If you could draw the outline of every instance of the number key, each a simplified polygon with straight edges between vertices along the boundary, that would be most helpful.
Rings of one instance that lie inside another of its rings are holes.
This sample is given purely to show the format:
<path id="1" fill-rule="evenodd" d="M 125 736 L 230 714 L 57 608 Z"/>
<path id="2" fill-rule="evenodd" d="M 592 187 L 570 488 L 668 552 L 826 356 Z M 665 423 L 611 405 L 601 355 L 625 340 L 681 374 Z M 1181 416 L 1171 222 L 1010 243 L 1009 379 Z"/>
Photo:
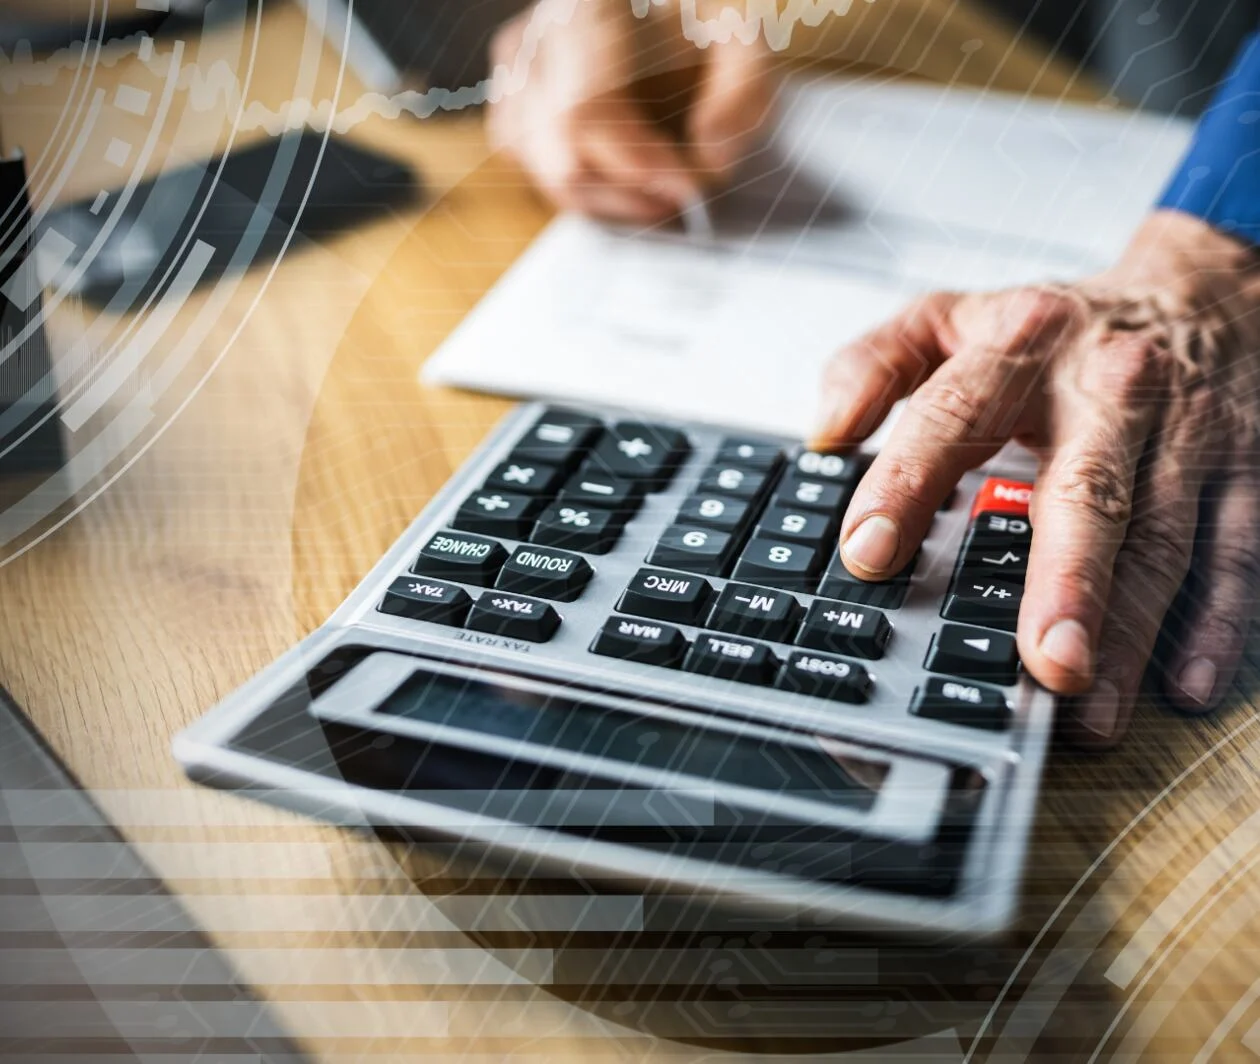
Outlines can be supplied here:
<path id="1" fill-rule="evenodd" d="M 802 508 L 833 515 L 840 513 L 847 505 L 853 490 L 851 485 L 829 482 L 821 479 L 792 476 L 785 479 L 776 491 L 773 504 L 790 508 Z"/>
<path id="2" fill-rule="evenodd" d="M 815 546 L 820 546 L 833 535 L 834 521 L 831 516 L 807 510 L 773 506 L 763 516 L 756 529 L 756 535 L 765 537 L 804 543 Z"/>
<path id="3" fill-rule="evenodd" d="M 688 498 L 680 508 L 677 519 L 679 523 L 712 527 L 724 532 L 733 533 L 742 526 L 749 513 L 749 503 L 740 500 L 714 495 L 703 495 L 697 494 Z"/>
<path id="4" fill-rule="evenodd" d="M 736 466 L 712 466 L 702 475 L 698 488 L 701 492 L 719 493 L 747 500 L 755 499 L 761 492 L 767 481 L 767 474 Z"/>
<path id="5" fill-rule="evenodd" d="M 812 589 L 820 555 L 816 548 L 798 543 L 787 543 L 755 535 L 750 541 L 739 560 L 732 575 L 735 580 L 800 591 Z"/>
<path id="6" fill-rule="evenodd" d="M 715 530 L 677 524 L 667 529 L 655 546 L 648 560 L 649 564 L 710 575 L 721 575 L 729 563 L 734 540 L 729 534 Z"/>

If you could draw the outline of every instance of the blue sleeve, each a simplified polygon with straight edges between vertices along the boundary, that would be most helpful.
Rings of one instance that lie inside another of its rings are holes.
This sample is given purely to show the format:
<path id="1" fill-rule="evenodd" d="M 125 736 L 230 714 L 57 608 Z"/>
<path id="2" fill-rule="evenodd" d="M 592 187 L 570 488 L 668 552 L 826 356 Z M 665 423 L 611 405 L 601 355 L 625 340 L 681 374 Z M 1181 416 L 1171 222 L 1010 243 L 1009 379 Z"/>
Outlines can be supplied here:
<path id="1" fill-rule="evenodd" d="M 1191 145 L 1178 170 L 1158 202 L 1159 207 L 1176 209 L 1199 217 L 1216 228 L 1254 244 L 1260 244 L 1260 32 L 1247 38 L 1232 68 L 1201 119 Z"/>

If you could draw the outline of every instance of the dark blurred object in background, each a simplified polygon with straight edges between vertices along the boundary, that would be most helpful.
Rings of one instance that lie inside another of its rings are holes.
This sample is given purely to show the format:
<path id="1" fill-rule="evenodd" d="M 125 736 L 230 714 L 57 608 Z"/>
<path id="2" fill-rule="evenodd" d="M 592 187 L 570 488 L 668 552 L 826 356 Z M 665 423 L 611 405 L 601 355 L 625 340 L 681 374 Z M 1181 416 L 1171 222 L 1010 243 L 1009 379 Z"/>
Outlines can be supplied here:
<path id="1" fill-rule="evenodd" d="M 182 32 L 196 32 L 221 22 L 242 17 L 256 0 L 239 0 L 229 3 L 213 0 L 168 0 L 164 11 L 144 9 L 133 3 L 115 1 L 107 6 L 85 0 L 80 3 L 44 3 L 33 0 L 0 0 L 5 15 L 0 21 L 0 50 L 9 53 L 28 46 L 34 54 L 45 54 L 86 40 L 109 41 L 144 33 L 154 36 Z"/>
<path id="2" fill-rule="evenodd" d="M 35 269 L 31 220 L 24 165 L 20 155 L 0 158 L 0 475 L 53 471 L 61 467 L 63 454 L 55 407 L 55 391 L 50 354 L 41 321 L 41 285 Z"/>
<path id="3" fill-rule="evenodd" d="M 353 0 L 354 23 L 347 56 L 358 77 L 375 91 L 390 92 L 406 86 L 437 86 L 450 89 L 473 85 L 489 74 L 488 45 L 498 27 L 531 4 L 531 0 Z M 343 42 L 350 8 L 346 0 L 301 0 L 311 18 L 323 24 L 329 40 L 338 47 Z"/>

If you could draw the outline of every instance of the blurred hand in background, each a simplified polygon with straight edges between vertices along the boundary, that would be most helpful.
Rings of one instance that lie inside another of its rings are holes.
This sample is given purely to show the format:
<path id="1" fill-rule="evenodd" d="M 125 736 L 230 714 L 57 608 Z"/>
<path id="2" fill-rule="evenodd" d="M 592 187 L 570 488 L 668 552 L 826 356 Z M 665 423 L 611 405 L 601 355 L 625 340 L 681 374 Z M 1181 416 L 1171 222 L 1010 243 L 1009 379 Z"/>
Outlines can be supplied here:
<path id="1" fill-rule="evenodd" d="M 506 93 L 489 110 L 491 143 L 515 156 L 557 206 L 611 220 L 647 224 L 666 220 L 726 181 L 739 161 L 754 149 L 769 119 L 775 86 L 770 54 L 762 42 L 717 44 L 701 49 L 685 37 L 677 6 L 653 7 L 647 18 L 636 19 L 627 0 L 581 0 L 569 22 L 554 21 L 549 12 L 556 0 L 542 0 L 498 31 L 490 53 L 497 77 L 513 89 L 513 70 L 525 70 L 523 86 Z"/>

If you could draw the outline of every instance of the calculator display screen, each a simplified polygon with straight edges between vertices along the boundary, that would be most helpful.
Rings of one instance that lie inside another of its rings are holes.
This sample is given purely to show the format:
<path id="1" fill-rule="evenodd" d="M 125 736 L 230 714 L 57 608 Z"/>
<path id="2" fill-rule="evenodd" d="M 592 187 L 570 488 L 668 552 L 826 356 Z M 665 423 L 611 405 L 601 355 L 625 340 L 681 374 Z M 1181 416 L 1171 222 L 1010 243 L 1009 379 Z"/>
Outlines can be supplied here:
<path id="1" fill-rule="evenodd" d="M 872 806 L 889 767 L 882 761 L 833 756 L 811 739 L 801 736 L 797 742 L 756 739 L 652 716 L 631 714 L 594 700 L 586 701 L 563 694 L 543 694 L 436 674 L 416 673 L 386 698 L 377 711 L 384 714 L 610 760 L 706 780 L 831 801 L 864 811 Z M 529 751 L 522 750 L 519 760 L 529 761 Z"/>

